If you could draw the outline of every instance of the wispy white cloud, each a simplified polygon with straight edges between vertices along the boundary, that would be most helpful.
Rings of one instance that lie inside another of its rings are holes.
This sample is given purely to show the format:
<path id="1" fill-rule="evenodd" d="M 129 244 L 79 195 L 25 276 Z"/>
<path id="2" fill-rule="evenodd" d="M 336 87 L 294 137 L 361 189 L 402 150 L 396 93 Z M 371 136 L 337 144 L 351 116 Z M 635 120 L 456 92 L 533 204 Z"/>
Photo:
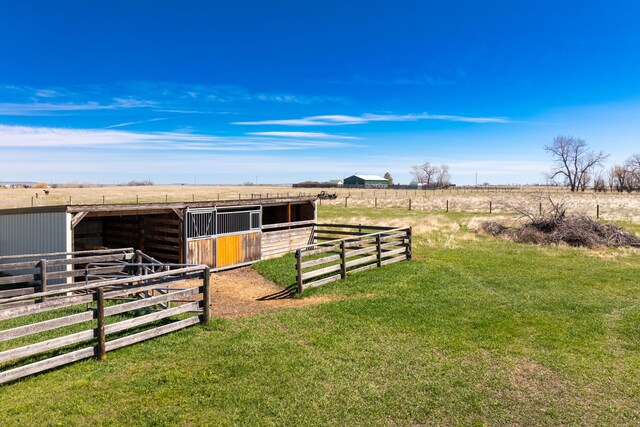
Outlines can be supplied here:
<path id="1" fill-rule="evenodd" d="M 237 137 L 222 137 L 203 134 L 198 134 L 175 132 L 135 132 L 110 129 L 77 129 L 0 125 L 0 148 L 99 148 L 111 147 L 121 149 L 165 150 L 170 151 L 182 150 L 203 151 L 273 151 L 332 148 L 343 147 L 351 145 L 345 142 L 317 139 L 280 138 L 269 136 Z"/>
<path id="2" fill-rule="evenodd" d="M 134 125 L 147 123 L 154 122 L 168 120 L 165 118 L 153 118 L 153 119 L 138 121 L 128 122 L 116 124 L 108 126 L 107 126 L 103 129 L 110 129 L 124 127 Z"/>
<path id="3" fill-rule="evenodd" d="M 353 136 L 338 135 L 321 132 L 297 132 L 275 131 L 266 131 L 264 132 L 250 132 L 246 135 L 267 136 L 289 138 L 301 138 L 324 139 L 361 139 Z"/>
<path id="4" fill-rule="evenodd" d="M 0 99 L 4 100 L 0 105 L 0 115 L 25 116 L 47 115 L 96 110 L 112 110 L 142 108 L 169 112 L 196 113 L 216 113 L 220 106 L 241 106 L 249 104 L 291 104 L 296 105 L 337 104 L 344 105 L 350 102 L 344 98 L 337 96 L 321 96 L 315 95 L 253 91 L 238 85 L 213 85 L 134 81 L 110 84 L 78 85 L 67 87 L 59 87 L 37 88 L 29 86 L 0 85 Z"/>
<path id="5" fill-rule="evenodd" d="M 252 121 L 235 122 L 232 124 L 241 125 L 272 125 L 295 126 L 327 126 L 346 125 L 363 124 L 373 122 L 400 122 L 426 120 L 434 120 L 473 123 L 483 124 L 484 123 L 511 123 L 510 119 L 506 117 L 476 117 L 453 115 L 435 115 L 426 113 L 398 115 L 390 114 L 371 114 L 367 113 L 360 116 L 336 115 L 329 115 L 313 116 L 295 119 L 272 120 Z"/>
<path id="6" fill-rule="evenodd" d="M 399 86 L 442 86 L 451 84 L 451 81 L 443 79 L 426 74 L 411 76 L 381 77 L 375 77 L 368 75 L 355 75 L 345 79 L 330 79 L 324 80 L 326 83 L 340 85 L 354 85 Z"/>

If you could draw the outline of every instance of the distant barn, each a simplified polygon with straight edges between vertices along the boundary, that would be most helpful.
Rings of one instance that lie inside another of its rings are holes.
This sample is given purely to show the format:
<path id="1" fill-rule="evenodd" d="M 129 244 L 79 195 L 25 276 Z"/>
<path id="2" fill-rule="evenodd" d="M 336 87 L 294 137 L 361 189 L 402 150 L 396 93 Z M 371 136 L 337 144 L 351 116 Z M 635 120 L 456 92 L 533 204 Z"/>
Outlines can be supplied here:
<path id="1" fill-rule="evenodd" d="M 384 188 L 388 187 L 388 181 L 383 177 L 378 176 L 374 175 L 353 175 L 344 179 L 344 186 L 356 187 L 369 188 Z"/>

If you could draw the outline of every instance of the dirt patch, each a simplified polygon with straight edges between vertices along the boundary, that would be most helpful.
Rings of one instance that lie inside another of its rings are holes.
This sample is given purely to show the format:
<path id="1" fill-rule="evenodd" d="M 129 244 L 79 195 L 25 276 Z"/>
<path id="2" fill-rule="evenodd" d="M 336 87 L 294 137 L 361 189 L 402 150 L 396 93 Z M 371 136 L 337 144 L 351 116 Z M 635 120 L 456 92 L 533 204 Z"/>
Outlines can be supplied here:
<path id="1" fill-rule="evenodd" d="M 330 296 L 312 296 L 301 298 L 292 298 L 295 288 L 284 288 L 267 279 L 249 266 L 212 274 L 211 279 L 213 316 L 231 318 L 255 315 L 265 311 L 308 306 L 341 299 L 340 297 Z M 184 282 L 193 286 L 200 286 L 200 280 Z"/>

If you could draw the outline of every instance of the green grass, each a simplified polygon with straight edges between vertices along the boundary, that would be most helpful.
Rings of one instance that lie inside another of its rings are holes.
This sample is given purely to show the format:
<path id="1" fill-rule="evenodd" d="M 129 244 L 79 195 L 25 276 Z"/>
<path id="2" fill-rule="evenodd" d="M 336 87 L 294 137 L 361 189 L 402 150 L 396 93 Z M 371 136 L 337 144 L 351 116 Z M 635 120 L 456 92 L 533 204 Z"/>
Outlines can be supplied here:
<path id="1" fill-rule="evenodd" d="M 327 303 L 232 320 L 215 319 L 209 326 L 199 326 L 109 353 L 107 362 L 86 361 L 0 387 L 0 425 L 372 425 L 636 425 L 640 424 L 640 259 L 636 250 L 586 250 L 522 245 L 481 236 L 472 241 L 461 238 L 468 232 L 467 221 L 478 215 L 437 213 L 442 224 L 463 224 L 452 231 L 435 230 L 415 235 L 414 260 L 356 274 L 350 278 L 308 291 L 302 297 L 325 295 L 336 298 Z M 378 223 L 397 216 L 417 225 L 431 213 L 388 209 L 321 208 L 321 219 L 329 221 L 362 216 Z M 262 274 L 286 286 L 295 283 L 294 259 L 291 255 L 255 265 Z"/>

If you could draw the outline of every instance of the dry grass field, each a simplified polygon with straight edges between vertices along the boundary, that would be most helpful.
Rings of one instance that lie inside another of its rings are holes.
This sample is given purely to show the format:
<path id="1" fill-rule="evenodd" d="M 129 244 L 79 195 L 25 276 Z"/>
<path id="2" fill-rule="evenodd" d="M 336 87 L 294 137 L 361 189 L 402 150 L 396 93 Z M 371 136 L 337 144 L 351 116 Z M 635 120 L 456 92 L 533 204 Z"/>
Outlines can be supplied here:
<path id="1" fill-rule="evenodd" d="M 595 218 L 599 207 L 600 218 L 607 220 L 640 222 L 640 195 L 623 193 L 595 193 L 591 191 L 572 194 L 564 189 L 548 188 L 522 187 L 510 190 L 488 188 L 477 190 L 460 188 L 432 191 L 415 190 L 329 189 L 324 190 L 338 195 L 337 200 L 322 200 L 322 205 L 330 206 L 366 207 L 403 208 L 416 210 L 445 212 L 447 208 L 453 212 L 489 213 L 490 204 L 493 213 L 507 213 L 511 211 L 509 205 L 523 207 L 535 212 L 539 211 L 541 203 L 543 211 L 549 209 L 551 200 L 565 204 L 569 212 L 586 214 Z M 316 195 L 324 189 L 299 189 L 286 186 L 184 186 L 177 185 L 159 186 L 111 186 L 75 188 L 51 188 L 46 196 L 43 189 L 0 189 L 0 209 L 73 203 L 78 204 L 123 203 L 143 203 L 181 201 L 229 200 L 241 198 L 308 195 Z"/>

